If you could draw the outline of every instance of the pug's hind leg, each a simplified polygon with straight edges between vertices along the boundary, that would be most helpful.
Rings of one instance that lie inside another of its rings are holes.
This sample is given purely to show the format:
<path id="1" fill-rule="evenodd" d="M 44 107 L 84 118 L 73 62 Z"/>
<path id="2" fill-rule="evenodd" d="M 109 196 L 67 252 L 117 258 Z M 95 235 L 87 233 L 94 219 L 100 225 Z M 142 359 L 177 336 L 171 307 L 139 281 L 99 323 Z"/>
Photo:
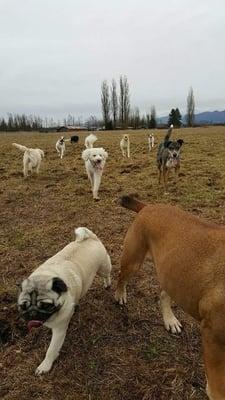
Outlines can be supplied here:
<path id="1" fill-rule="evenodd" d="M 40 375 L 49 371 L 52 367 L 53 363 L 56 359 L 58 356 L 64 341 L 66 334 L 69 322 L 69 320 L 67 323 L 56 327 L 52 329 L 52 336 L 50 344 L 45 357 L 41 364 L 38 366 L 35 372 L 36 375 Z"/>
<path id="2" fill-rule="evenodd" d="M 98 275 L 102 277 L 103 277 L 104 284 L 104 288 L 107 288 L 111 286 L 111 277 L 110 275 L 112 267 L 111 263 L 111 259 L 110 258 L 108 254 L 105 262 L 100 268 L 98 272 Z"/>

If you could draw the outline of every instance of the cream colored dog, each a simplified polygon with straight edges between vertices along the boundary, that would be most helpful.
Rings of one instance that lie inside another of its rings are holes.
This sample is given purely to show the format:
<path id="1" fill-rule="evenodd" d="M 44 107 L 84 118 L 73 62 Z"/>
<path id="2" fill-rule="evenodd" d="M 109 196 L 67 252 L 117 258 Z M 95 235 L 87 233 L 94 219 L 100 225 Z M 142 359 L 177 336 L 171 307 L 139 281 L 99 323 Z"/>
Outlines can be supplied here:
<path id="1" fill-rule="evenodd" d="M 85 150 L 84 150 L 82 154 L 82 157 L 85 162 L 85 165 L 88 177 L 90 181 L 94 199 L 97 200 L 99 199 L 98 195 L 98 191 L 100 186 L 102 175 L 105 163 L 108 156 L 108 153 L 102 148 L 89 148 Z"/>
<path id="2" fill-rule="evenodd" d="M 207 394 L 211 400 L 225 400 L 225 227 L 202 220 L 188 212 L 184 211 L 178 207 L 165 204 L 145 204 L 129 196 L 124 196 L 121 203 L 125 207 L 138 213 L 133 223 L 126 234 L 121 261 L 121 271 L 116 292 L 116 300 L 121 304 L 126 303 L 126 285 L 131 277 L 141 266 L 146 255 L 150 255 L 156 268 L 161 288 L 161 306 L 165 328 L 173 333 L 179 333 L 181 329 L 181 324 L 174 315 L 171 306 L 171 298 L 187 312 L 199 321 L 202 337 L 205 367 L 207 378 Z"/>
<path id="3" fill-rule="evenodd" d="M 128 134 L 124 134 L 122 140 L 120 142 L 120 146 L 122 153 L 123 157 L 127 157 L 130 158 L 130 141 L 129 136 Z"/>
<path id="4" fill-rule="evenodd" d="M 37 149 L 28 148 L 22 145 L 16 143 L 12 143 L 13 147 L 14 146 L 24 153 L 23 160 L 23 172 L 25 179 L 29 174 L 29 172 L 32 173 L 34 169 L 38 175 L 40 167 L 43 157 L 44 159 L 44 154 L 43 150 L 36 148 Z"/>
<path id="5" fill-rule="evenodd" d="M 94 143 L 96 142 L 98 138 L 93 134 L 88 135 L 85 139 L 85 147 L 88 148 L 93 148 Z"/>
<path id="6" fill-rule="evenodd" d="M 154 145 L 154 140 L 155 142 L 154 135 L 153 134 L 149 134 L 148 137 L 148 141 L 149 151 L 151 151 L 153 149 Z"/>
<path id="7" fill-rule="evenodd" d="M 52 336 L 50 344 L 44 359 L 36 370 L 36 374 L 39 375 L 49 371 L 58 356 L 66 335 L 67 329 L 75 307 L 86 293 L 90 287 L 97 273 L 104 278 L 104 287 L 110 286 L 111 282 L 110 276 L 111 268 L 111 263 L 110 258 L 104 246 L 95 234 L 86 228 L 80 227 L 75 230 L 76 240 L 68 245 L 40 266 L 26 279 L 22 282 L 21 289 L 18 299 L 18 308 L 21 315 L 28 321 L 28 328 L 44 325 L 52 330 Z"/>

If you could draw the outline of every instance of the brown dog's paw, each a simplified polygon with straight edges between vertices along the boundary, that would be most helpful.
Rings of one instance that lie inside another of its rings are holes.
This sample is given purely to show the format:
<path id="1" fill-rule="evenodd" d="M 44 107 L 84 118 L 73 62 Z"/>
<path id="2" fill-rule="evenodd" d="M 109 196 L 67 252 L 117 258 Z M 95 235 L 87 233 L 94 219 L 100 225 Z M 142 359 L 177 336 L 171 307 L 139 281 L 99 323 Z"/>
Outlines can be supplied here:
<path id="1" fill-rule="evenodd" d="M 122 289 L 117 289 L 115 293 L 115 300 L 121 305 L 125 305 L 127 302 L 127 298 L 126 289 L 124 288 L 125 289 L 120 290 Z"/>

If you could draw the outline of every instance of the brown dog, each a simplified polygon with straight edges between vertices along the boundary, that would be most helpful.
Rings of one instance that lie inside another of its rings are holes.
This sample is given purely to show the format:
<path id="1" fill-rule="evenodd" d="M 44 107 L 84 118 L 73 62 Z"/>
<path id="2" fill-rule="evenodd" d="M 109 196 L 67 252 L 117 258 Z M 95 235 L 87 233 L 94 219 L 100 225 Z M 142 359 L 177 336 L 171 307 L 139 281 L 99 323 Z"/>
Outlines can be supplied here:
<path id="1" fill-rule="evenodd" d="M 115 297 L 120 304 L 126 303 L 126 286 L 129 279 L 142 264 L 147 253 L 152 257 L 153 262 L 156 267 L 159 280 L 162 290 L 160 298 L 163 318 L 166 329 L 178 334 L 181 329 L 181 325 L 174 315 L 171 306 L 171 298 L 179 304 L 187 312 L 200 322 L 207 379 L 207 394 L 211 400 L 225 400 L 225 228 L 216 224 L 207 222 L 175 206 L 161 204 L 153 205 L 147 205 L 129 196 L 124 196 L 121 201 L 122 206 L 139 213 L 126 234 L 121 262 L 121 270 Z"/>

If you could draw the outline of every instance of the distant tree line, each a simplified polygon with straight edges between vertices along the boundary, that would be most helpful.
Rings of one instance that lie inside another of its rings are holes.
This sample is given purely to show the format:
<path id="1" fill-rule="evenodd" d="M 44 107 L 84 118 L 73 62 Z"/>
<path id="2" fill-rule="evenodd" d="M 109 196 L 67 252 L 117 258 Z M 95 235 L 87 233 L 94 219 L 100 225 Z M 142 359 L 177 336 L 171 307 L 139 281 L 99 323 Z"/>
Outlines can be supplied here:
<path id="1" fill-rule="evenodd" d="M 59 121 L 56 122 L 53 118 L 42 118 L 38 116 L 21 114 L 22 115 L 9 113 L 6 118 L 0 118 L 0 131 L 34 131 L 51 130 L 55 130 L 62 125 L 62 123 Z M 77 118 L 70 114 L 63 119 L 63 126 L 74 126 L 81 127 L 85 126 L 89 129 L 96 129 L 103 126 L 102 120 L 98 119 L 92 115 L 84 121 L 81 117 L 77 119 Z"/>
<path id="2" fill-rule="evenodd" d="M 101 96 L 102 116 L 103 122 L 105 129 L 122 129 L 126 128 L 130 126 L 136 129 L 145 127 L 154 129 L 157 126 L 156 111 L 154 106 L 151 107 L 151 112 L 141 116 L 138 107 L 131 109 L 130 100 L 130 91 L 128 81 L 126 76 L 121 75 L 119 80 L 118 89 L 115 79 L 112 79 L 110 87 L 106 79 L 101 83 Z"/>
<path id="3" fill-rule="evenodd" d="M 101 83 L 101 95 L 102 117 L 104 128 L 109 130 L 116 129 L 122 129 L 130 127 L 134 129 L 143 128 L 155 129 L 157 126 L 156 108 L 152 105 L 150 113 L 140 115 L 139 107 L 132 109 L 130 103 L 130 92 L 127 77 L 121 75 L 119 81 L 119 93 L 117 93 L 117 83 L 113 78 L 110 87 L 106 79 Z M 194 126 L 194 120 L 195 102 L 192 88 L 190 88 L 187 99 L 187 103 L 186 126 Z M 178 128 L 183 124 L 182 116 L 178 108 L 172 108 L 168 118 L 167 125 L 169 126 L 172 124 Z"/>
<path id="4" fill-rule="evenodd" d="M 14 114 L 10 113 L 9 115 L 8 113 L 8 118 L 0 118 L 0 131 L 28 131 L 39 130 L 42 126 L 43 120 L 39 117 L 34 115 L 28 116 L 24 114 L 20 115 L 18 114 Z"/>
<path id="5" fill-rule="evenodd" d="M 101 95 L 102 119 L 92 115 L 84 121 L 81 117 L 77 118 L 71 114 L 62 120 L 64 126 L 80 126 L 85 127 L 90 130 L 95 129 L 102 128 L 110 130 L 117 129 L 124 129 L 130 127 L 134 129 L 146 128 L 151 129 L 155 129 L 158 123 L 155 106 L 150 106 L 150 112 L 141 115 L 138 107 L 131 108 L 130 99 L 130 90 L 128 81 L 126 76 L 121 75 L 119 80 L 118 87 L 116 80 L 112 79 L 110 86 L 105 79 L 101 85 Z M 9 113 L 7 118 L 0 118 L 0 131 L 29 131 L 51 129 L 55 129 L 62 125 L 60 121 L 56 121 L 52 118 L 42 118 L 35 115 L 15 114 Z M 187 99 L 186 126 L 194 126 L 195 101 L 192 86 L 188 93 Z M 178 129 L 184 122 L 178 107 L 173 107 L 169 114 L 167 124 L 169 127 L 172 123 Z"/>

